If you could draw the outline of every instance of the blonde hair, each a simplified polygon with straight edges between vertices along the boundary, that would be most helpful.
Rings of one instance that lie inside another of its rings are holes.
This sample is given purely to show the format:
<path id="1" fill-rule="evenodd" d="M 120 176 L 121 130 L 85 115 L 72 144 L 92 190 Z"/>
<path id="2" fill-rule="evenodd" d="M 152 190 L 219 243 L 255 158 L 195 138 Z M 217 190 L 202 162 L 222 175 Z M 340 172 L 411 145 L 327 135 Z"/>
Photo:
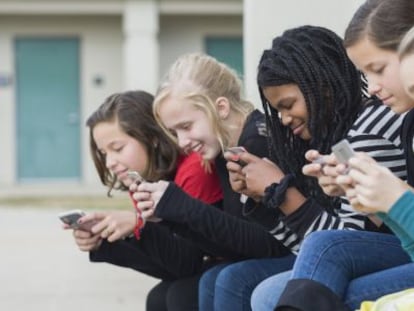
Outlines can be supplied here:
<path id="1" fill-rule="evenodd" d="M 157 92 L 153 107 L 154 115 L 157 121 L 164 130 L 171 136 L 171 134 L 164 126 L 159 115 L 160 108 L 164 101 L 170 97 L 174 97 L 180 100 L 189 102 L 206 114 L 221 146 L 222 150 L 228 146 L 230 138 L 229 133 L 230 125 L 225 124 L 219 117 L 215 102 L 220 97 L 225 97 L 229 101 L 231 111 L 241 115 L 245 119 L 254 109 L 253 104 L 241 98 L 242 90 L 242 82 L 238 77 L 236 72 L 223 63 L 208 55 L 197 53 L 193 53 L 183 55 L 177 59 L 163 79 Z"/>
<path id="2" fill-rule="evenodd" d="M 399 47 L 398 48 L 398 53 L 400 60 L 407 56 L 411 54 L 414 54 L 414 25 L 404 36 L 400 43 Z"/>

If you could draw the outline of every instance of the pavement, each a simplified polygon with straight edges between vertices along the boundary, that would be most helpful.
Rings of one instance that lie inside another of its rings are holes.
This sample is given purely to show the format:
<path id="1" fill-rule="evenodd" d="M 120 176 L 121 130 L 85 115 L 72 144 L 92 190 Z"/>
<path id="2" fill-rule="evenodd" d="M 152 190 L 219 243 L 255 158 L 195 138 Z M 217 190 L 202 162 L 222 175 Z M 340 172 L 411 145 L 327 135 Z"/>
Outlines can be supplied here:
<path id="1" fill-rule="evenodd" d="M 0 310 L 20 311 L 74 311 L 107 311 L 111 310 L 136 311 L 145 310 L 145 297 L 150 288 L 155 285 L 158 281 L 135 271 L 102 263 L 90 263 L 87 254 L 78 250 L 73 240 L 71 232 L 63 230 L 57 215 L 64 209 L 54 208 L 48 208 L 44 209 L 0 206 Z"/>

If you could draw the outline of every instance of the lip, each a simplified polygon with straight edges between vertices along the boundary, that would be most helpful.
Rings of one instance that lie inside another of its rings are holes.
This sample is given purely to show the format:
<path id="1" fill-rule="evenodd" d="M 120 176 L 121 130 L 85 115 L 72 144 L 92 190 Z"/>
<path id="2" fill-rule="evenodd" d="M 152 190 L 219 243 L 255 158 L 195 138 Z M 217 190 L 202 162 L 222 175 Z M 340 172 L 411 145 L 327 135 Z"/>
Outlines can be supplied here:
<path id="1" fill-rule="evenodd" d="M 115 174 L 118 178 L 119 179 L 123 179 L 121 178 L 127 176 L 128 169 L 124 169 L 126 170 L 123 170 L 115 172 Z"/>
<path id="2" fill-rule="evenodd" d="M 298 126 L 294 128 L 292 128 L 292 130 L 293 134 L 297 136 L 301 134 L 304 129 L 305 125 L 303 122 L 302 124 L 301 124 Z"/>
<path id="3" fill-rule="evenodd" d="M 204 146 L 200 143 L 188 149 L 191 151 L 197 153 L 201 153 L 203 147 Z"/>
<path id="4" fill-rule="evenodd" d="M 384 104 L 388 106 L 392 105 L 391 104 L 389 100 L 393 97 L 392 95 L 384 98 L 380 98 L 380 99 L 383 103 Z"/>

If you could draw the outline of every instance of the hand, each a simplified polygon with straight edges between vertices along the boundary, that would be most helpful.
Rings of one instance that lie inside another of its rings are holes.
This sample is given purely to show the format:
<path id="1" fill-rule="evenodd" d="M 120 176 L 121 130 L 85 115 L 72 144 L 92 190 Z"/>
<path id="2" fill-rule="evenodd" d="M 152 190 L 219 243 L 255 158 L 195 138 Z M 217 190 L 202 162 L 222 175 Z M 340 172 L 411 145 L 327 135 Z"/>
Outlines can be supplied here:
<path id="1" fill-rule="evenodd" d="M 86 215 L 79 219 L 79 224 L 91 221 L 97 222 L 91 229 L 92 233 L 99 235 L 102 239 L 106 239 L 111 242 L 121 239 L 132 234 L 136 224 L 136 211 L 111 211 L 107 212 L 97 212 Z"/>
<path id="2" fill-rule="evenodd" d="M 374 159 L 363 153 L 359 153 L 354 157 L 349 160 L 350 171 L 347 176 L 338 176 L 337 181 L 354 185 L 345 192 L 354 208 L 367 213 L 384 212 L 388 212 L 391 207 L 405 191 L 411 189 L 406 183 L 397 177 L 387 168 L 378 164 Z"/>
<path id="3" fill-rule="evenodd" d="M 146 182 L 141 183 L 136 189 L 135 193 L 133 194 L 133 198 L 138 202 L 136 207 L 141 210 L 142 216 L 145 222 L 146 221 L 158 222 L 162 220 L 154 216 L 155 210 L 158 203 L 165 192 L 169 185 L 169 182 L 165 181 L 159 181 L 154 183 Z"/>
<path id="4" fill-rule="evenodd" d="M 81 230 L 80 229 L 76 229 L 74 230 L 73 231 L 73 236 L 75 240 L 75 242 L 80 250 L 83 251 L 87 252 L 97 250 L 100 246 L 102 242 L 102 239 L 99 234 L 94 234 L 90 232 Z"/>
<path id="5" fill-rule="evenodd" d="M 338 163 L 336 158 L 334 154 L 326 155 L 321 155 L 318 151 L 314 150 L 310 150 L 306 152 L 305 157 L 307 160 L 313 162 L 303 166 L 302 170 L 303 174 L 309 176 L 317 178 L 319 184 L 325 193 L 330 196 L 340 196 L 345 194 L 344 189 L 336 182 L 336 178 L 338 175 Z M 319 163 L 314 162 L 315 161 L 319 161 Z"/>
<path id="6" fill-rule="evenodd" d="M 246 163 L 246 166 L 241 170 L 245 176 L 246 189 L 242 193 L 256 200 L 260 200 L 261 197 L 263 197 L 265 189 L 273 183 L 278 182 L 284 177 L 284 173 L 272 162 L 266 158 L 260 158 L 254 155 L 247 152 L 243 152 L 245 153 L 240 154 L 240 160 Z"/>
<path id="7" fill-rule="evenodd" d="M 224 154 L 224 158 L 228 161 L 226 165 L 227 169 L 229 173 L 229 180 L 232 188 L 234 192 L 242 193 L 247 190 L 245 180 L 245 176 L 242 170 L 243 167 L 237 162 L 234 161 L 234 154 L 230 152 L 225 152 Z"/>

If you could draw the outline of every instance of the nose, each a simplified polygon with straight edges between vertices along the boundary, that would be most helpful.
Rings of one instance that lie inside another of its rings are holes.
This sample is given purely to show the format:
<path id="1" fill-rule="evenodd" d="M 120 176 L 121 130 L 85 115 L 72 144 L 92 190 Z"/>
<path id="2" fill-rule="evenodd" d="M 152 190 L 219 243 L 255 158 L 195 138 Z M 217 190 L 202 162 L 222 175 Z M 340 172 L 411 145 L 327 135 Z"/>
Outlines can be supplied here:
<path id="1" fill-rule="evenodd" d="M 185 132 L 181 131 L 177 131 L 177 138 L 178 144 L 181 149 L 185 150 L 189 148 L 191 144 L 191 141 L 189 137 Z"/>
<path id="2" fill-rule="evenodd" d="M 280 112 L 280 116 L 282 124 L 285 126 L 289 126 L 292 121 L 292 117 L 286 112 Z"/>
<path id="3" fill-rule="evenodd" d="M 106 167 L 110 170 L 115 167 L 115 166 L 117 162 L 115 158 L 109 153 L 108 152 L 105 156 L 105 161 Z"/>
<path id="4" fill-rule="evenodd" d="M 374 77 L 367 76 L 368 86 L 368 92 L 371 96 L 376 95 L 380 92 L 381 88 L 381 86 L 377 80 L 378 79 L 372 78 Z"/>

